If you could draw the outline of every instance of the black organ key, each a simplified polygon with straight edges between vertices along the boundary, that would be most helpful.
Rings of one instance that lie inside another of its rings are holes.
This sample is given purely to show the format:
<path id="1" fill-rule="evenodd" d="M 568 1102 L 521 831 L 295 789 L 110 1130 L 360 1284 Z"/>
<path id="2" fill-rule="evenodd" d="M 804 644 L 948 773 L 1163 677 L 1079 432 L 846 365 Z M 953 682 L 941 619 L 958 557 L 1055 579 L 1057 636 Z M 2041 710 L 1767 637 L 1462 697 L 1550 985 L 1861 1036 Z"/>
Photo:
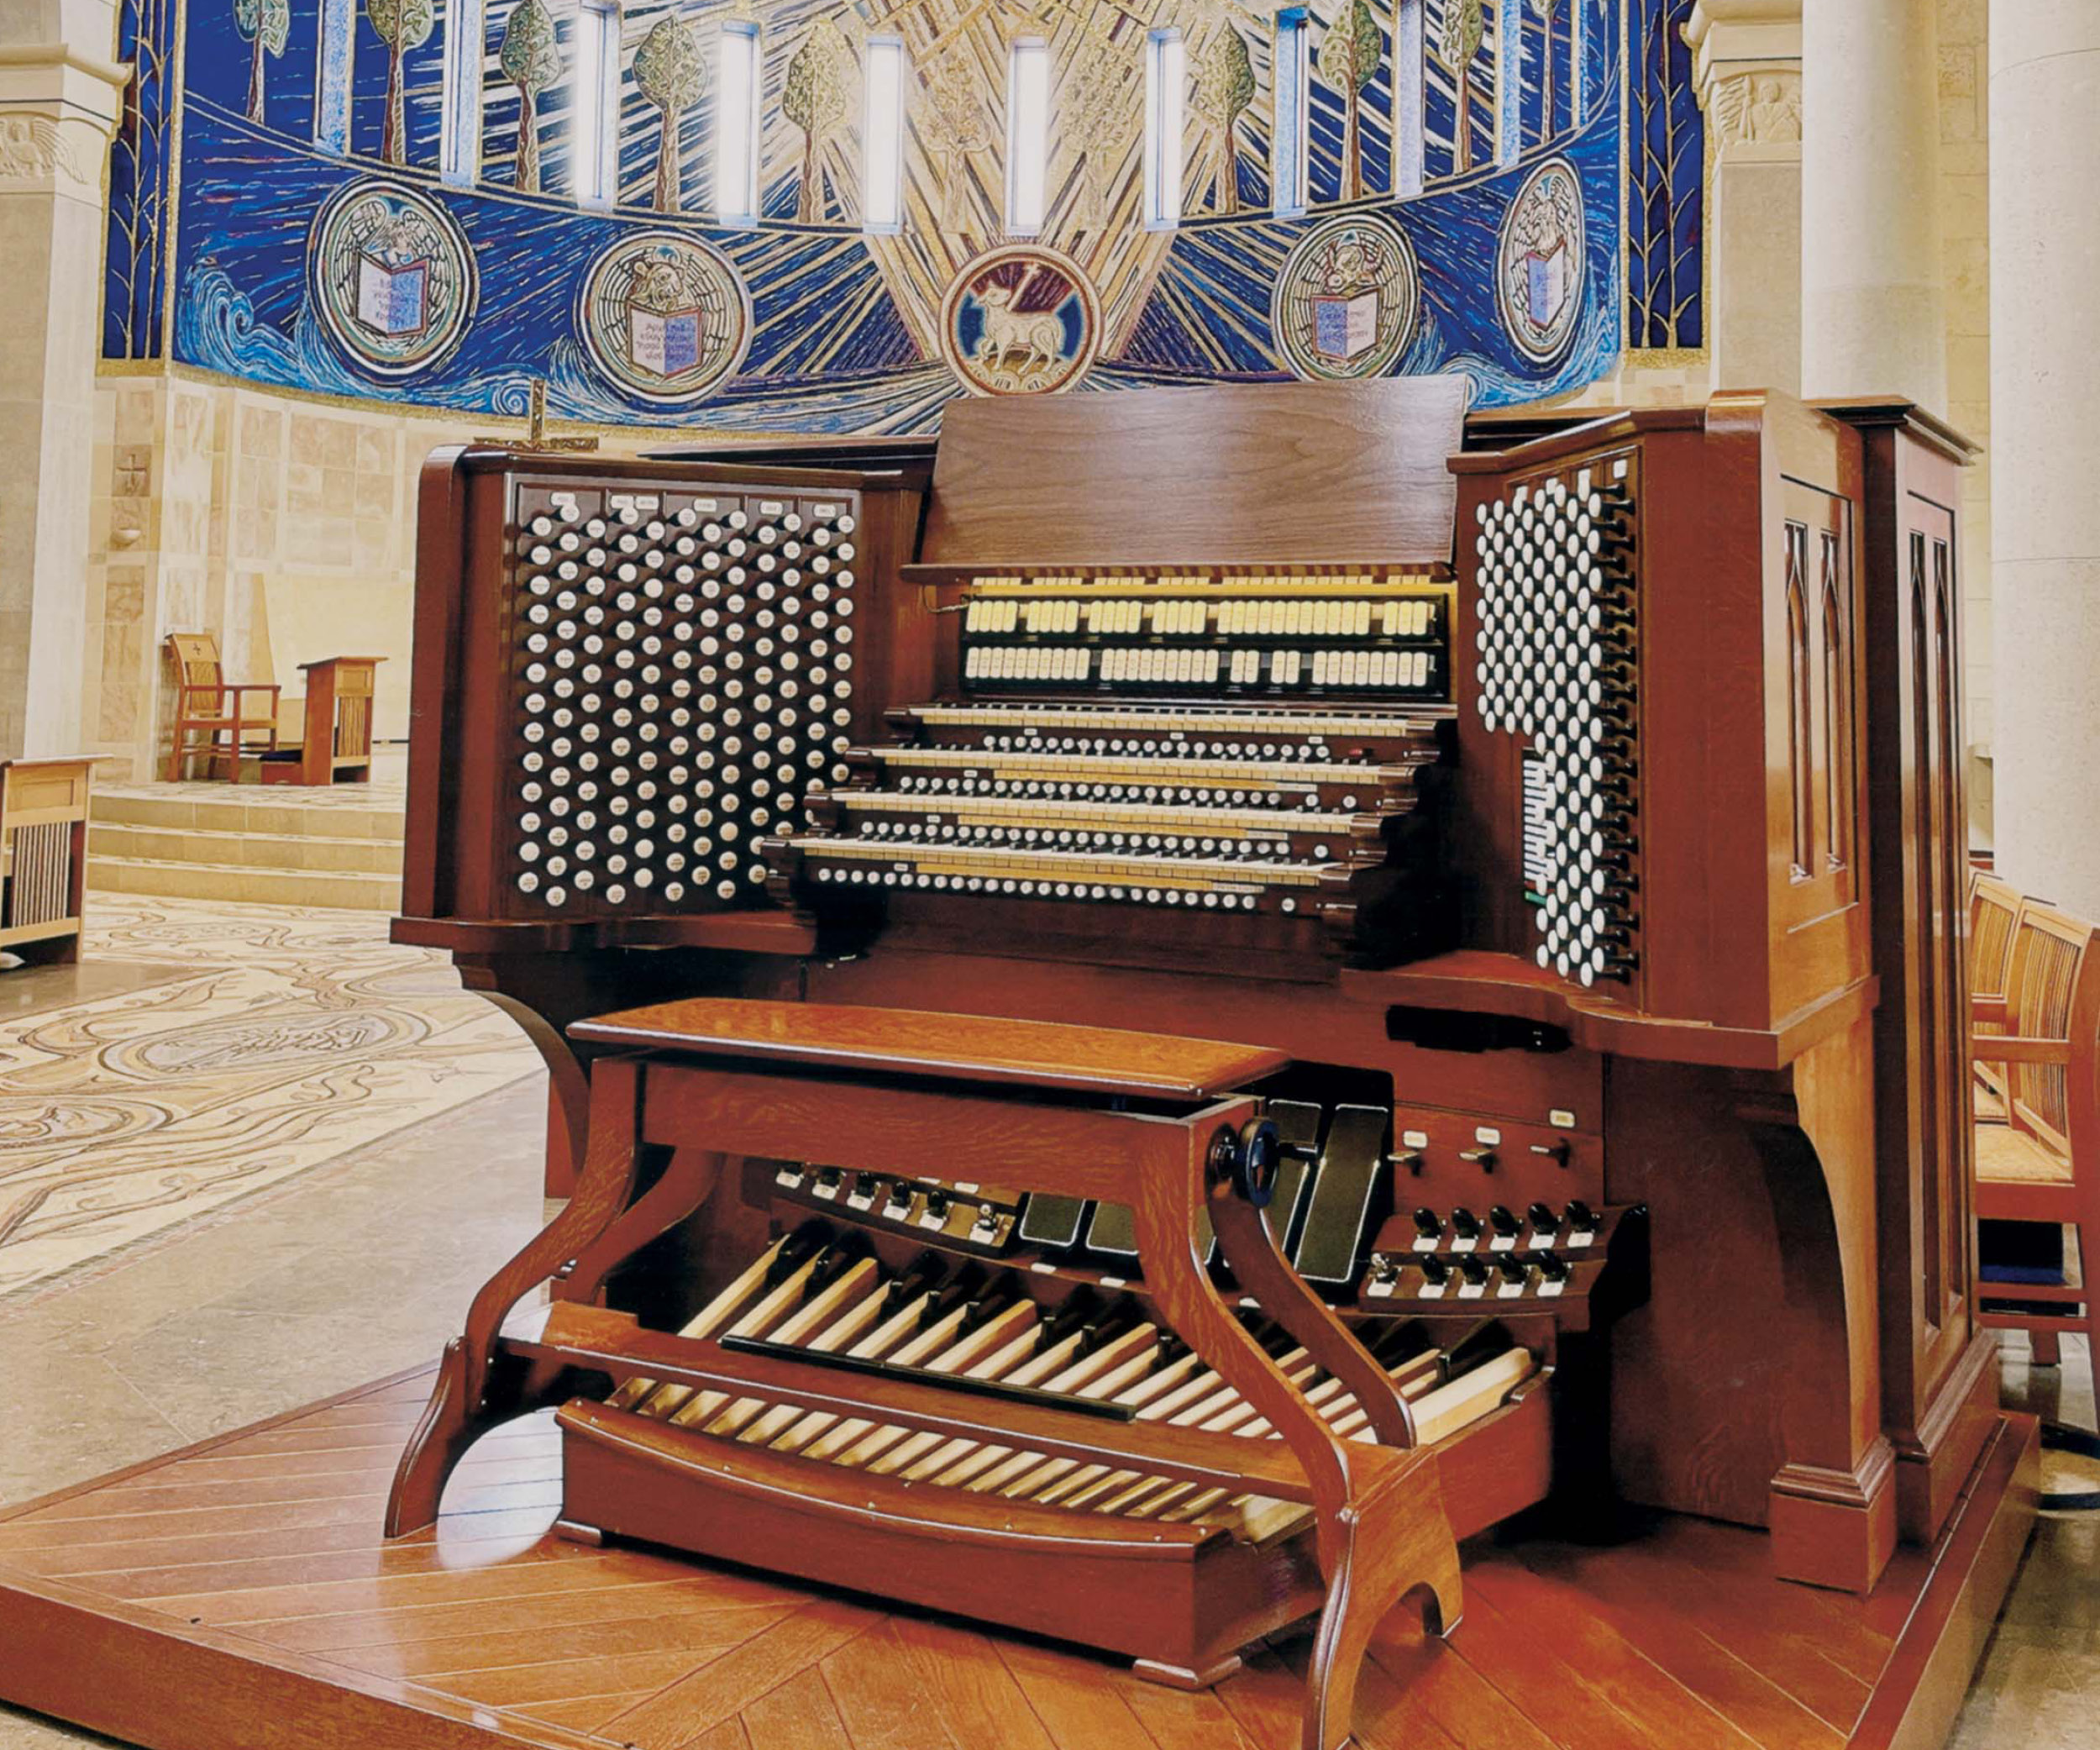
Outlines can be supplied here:
<path id="1" fill-rule="evenodd" d="M 1354 1283 L 1367 1242 L 1389 1209 L 1390 1187 L 1385 1165 L 1390 1116 L 1387 1109 L 1344 1105 L 1336 1107 L 1312 1182 L 1309 1204 L 1292 1261 L 1301 1276 L 1315 1284 L 1339 1286 Z"/>
<path id="2" fill-rule="evenodd" d="M 922 1295 L 931 1291 L 942 1279 L 948 1267 L 938 1253 L 929 1251 L 921 1253 L 904 1271 L 885 1285 L 882 1317 L 885 1322 Z"/>
<path id="3" fill-rule="evenodd" d="M 1058 1307 L 1044 1312 L 1037 1327 L 1035 1348 L 1038 1354 L 1053 1348 L 1097 1315 L 1100 1300 L 1089 1288 L 1081 1287 Z"/>
<path id="4" fill-rule="evenodd" d="M 921 1329 L 930 1329 L 950 1316 L 966 1308 L 981 1292 L 987 1275 L 981 1265 L 967 1262 L 930 1298 L 920 1314 L 919 1323 Z"/>

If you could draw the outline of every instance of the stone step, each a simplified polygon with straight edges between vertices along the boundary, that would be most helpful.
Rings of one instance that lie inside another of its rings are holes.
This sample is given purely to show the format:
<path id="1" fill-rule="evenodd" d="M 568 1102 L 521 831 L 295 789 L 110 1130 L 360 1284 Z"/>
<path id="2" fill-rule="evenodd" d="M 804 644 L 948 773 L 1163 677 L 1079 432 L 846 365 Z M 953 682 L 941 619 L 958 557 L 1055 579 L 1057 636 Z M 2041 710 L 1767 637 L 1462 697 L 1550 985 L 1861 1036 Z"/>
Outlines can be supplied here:
<path id="1" fill-rule="evenodd" d="M 128 859 L 320 873 L 365 873 L 385 875 L 399 880 L 404 849 L 401 839 L 173 828 L 98 819 L 90 822 L 89 854 Z"/>
<path id="2" fill-rule="evenodd" d="M 192 832 L 252 834 L 276 838 L 313 837 L 400 841 L 404 833 L 404 814 L 397 799 L 381 804 L 345 798 L 341 791 L 314 791 L 309 795 L 331 796 L 328 801 L 284 801 L 285 791 L 252 786 L 173 785 L 97 789 L 92 799 L 92 817 L 95 822 Z"/>
<path id="3" fill-rule="evenodd" d="M 86 875 L 88 888 L 153 896 L 193 898 L 245 903 L 276 904 L 383 912 L 398 912 L 402 896 L 399 875 L 387 873 L 299 869 L 283 869 L 97 854 L 91 847 Z"/>

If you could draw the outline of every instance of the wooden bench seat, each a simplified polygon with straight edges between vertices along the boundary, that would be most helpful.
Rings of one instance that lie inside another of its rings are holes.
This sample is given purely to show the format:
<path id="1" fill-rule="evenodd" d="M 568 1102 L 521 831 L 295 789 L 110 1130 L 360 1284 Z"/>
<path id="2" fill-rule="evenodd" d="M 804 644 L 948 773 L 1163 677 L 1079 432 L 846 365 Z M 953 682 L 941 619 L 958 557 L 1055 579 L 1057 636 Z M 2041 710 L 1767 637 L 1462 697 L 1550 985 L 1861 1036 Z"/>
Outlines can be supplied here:
<path id="1" fill-rule="evenodd" d="M 2091 1256 L 2100 1240 L 2100 928 L 2030 898 L 2019 904 L 2002 996 L 1978 998 L 1977 1016 L 1996 1031 L 1978 1032 L 1972 1048 L 1978 1069 L 2002 1093 L 2004 1121 L 1976 1125 L 1976 1209 L 1980 1220 L 2034 1222 L 2069 1230 L 2066 1255 Z M 2039 1362 L 2055 1360 L 2061 1334 L 2084 1332 L 2097 1390 L 2100 1388 L 2100 1310 L 2076 1273 L 2068 1269 L 2061 1282 L 1983 1283 L 1982 1322 L 1987 1327 L 2027 1330 Z"/>
<path id="2" fill-rule="evenodd" d="M 2011 1127 L 2003 1122 L 1980 1122 L 1975 1143 L 1978 1180 L 2003 1185 L 2033 1184 L 2069 1186 L 2074 1182 L 2071 1163 L 2051 1148 L 2029 1133 Z"/>

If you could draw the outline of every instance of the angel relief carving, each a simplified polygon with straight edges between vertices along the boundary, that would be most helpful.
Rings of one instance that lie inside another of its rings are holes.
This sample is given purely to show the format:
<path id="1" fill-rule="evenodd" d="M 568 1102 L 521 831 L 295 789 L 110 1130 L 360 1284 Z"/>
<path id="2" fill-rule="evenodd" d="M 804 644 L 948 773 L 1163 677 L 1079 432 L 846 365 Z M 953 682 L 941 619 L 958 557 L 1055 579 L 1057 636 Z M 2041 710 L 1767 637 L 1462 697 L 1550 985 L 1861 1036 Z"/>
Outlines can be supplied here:
<path id="1" fill-rule="evenodd" d="M 69 142 L 63 136 L 56 122 L 46 116 L 17 114 L 0 118 L 0 182 L 36 181 L 59 174 L 75 181 L 85 181 L 84 172 Z"/>
<path id="2" fill-rule="evenodd" d="M 1739 75 L 1724 81 L 1715 87 L 1712 104 L 1719 145 L 1723 148 L 1739 144 L 1770 145 L 1798 143 L 1801 138 L 1801 99 L 1798 74 L 1775 71 Z"/>

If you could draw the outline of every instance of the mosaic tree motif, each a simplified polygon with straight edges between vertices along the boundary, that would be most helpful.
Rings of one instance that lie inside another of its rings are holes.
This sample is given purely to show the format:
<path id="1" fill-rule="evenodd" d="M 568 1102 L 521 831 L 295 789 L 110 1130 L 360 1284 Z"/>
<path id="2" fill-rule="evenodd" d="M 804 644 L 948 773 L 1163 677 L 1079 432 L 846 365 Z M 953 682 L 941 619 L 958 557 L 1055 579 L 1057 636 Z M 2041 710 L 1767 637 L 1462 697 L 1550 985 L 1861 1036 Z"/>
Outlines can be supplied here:
<path id="1" fill-rule="evenodd" d="M 237 32 L 253 45 L 247 108 L 248 118 L 260 123 L 265 121 L 265 51 L 270 57 L 281 57 L 288 39 L 290 23 L 289 0 L 234 0 L 234 18 Z"/>
<path id="2" fill-rule="evenodd" d="M 123 117 L 111 145 L 103 322 L 103 356 L 115 360 L 160 357 L 165 275 L 170 265 L 164 230 L 173 209 L 171 145 L 175 66 L 179 31 L 178 0 L 124 0 L 119 16 L 118 59 L 134 70 L 123 95 Z"/>
<path id="3" fill-rule="evenodd" d="M 1105 229 L 1118 173 L 1124 156 L 1124 120 L 1131 102 L 1131 58 L 1118 47 L 1109 29 L 1098 21 L 1072 62 L 1062 91 L 1068 117 L 1063 137 L 1078 145 L 1081 158 L 1071 221 L 1078 230 L 1099 236 Z"/>
<path id="4" fill-rule="evenodd" d="M 1541 97 L 1541 142 L 1548 142 L 1554 137 L 1554 39 L 1556 18 L 1562 0 L 1529 0 L 1532 13 L 1542 21 L 1543 43 L 1540 83 Z"/>
<path id="5" fill-rule="evenodd" d="M 519 100 L 515 185 L 522 192 L 538 192 L 540 186 L 539 98 L 561 76 L 562 60 L 554 20 L 543 0 L 522 0 L 509 15 L 499 51 L 499 66 L 506 80 L 518 90 Z"/>
<path id="6" fill-rule="evenodd" d="M 404 63 L 407 53 L 427 42 L 435 24 L 434 0 L 365 0 L 367 19 L 388 50 L 388 81 L 381 155 L 389 163 L 399 166 L 407 162 Z"/>
<path id="7" fill-rule="evenodd" d="M 1252 104 L 1257 92 L 1257 81 L 1247 45 L 1228 16 L 1221 16 L 1196 66 L 1193 108 L 1210 136 L 1213 164 L 1211 211 L 1226 215 L 1239 211 L 1237 125 L 1240 116 Z"/>
<path id="8" fill-rule="evenodd" d="M 1318 68 L 1320 77 L 1343 97 L 1344 128 L 1341 154 L 1339 198 L 1346 202 L 1361 197 L 1362 192 L 1360 118 L 1362 94 L 1378 76 L 1383 51 L 1383 39 L 1377 16 L 1368 0 L 1344 0 L 1347 10 L 1330 25 L 1319 49 Z M 1471 0 L 1477 15 L 1479 0 Z"/>
<path id="9" fill-rule="evenodd" d="M 968 176 L 971 154 L 988 149 L 992 142 L 990 121 L 981 101 L 974 71 L 965 55 L 958 52 L 937 64 L 926 83 L 927 101 L 921 126 L 927 146 L 940 160 L 942 191 L 939 224 L 943 231 L 961 232 L 969 225 Z"/>
<path id="10" fill-rule="evenodd" d="M 787 67 L 780 104 L 784 118 L 803 134 L 804 141 L 796 213 L 798 223 L 816 223 L 820 217 L 821 192 L 820 150 L 828 136 L 846 118 L 849 105 L 850 50 L 837 26 L 827 18 L 813 24 Z"/>
<path id="11" fill-rule="evenodd" d="M 1704 125 L 1692 87 L 1688 53 L 1681 32 L 1692 0 L 1650 0 L 1635 23 L 1628 146 L 1627 234 L 1629 344 L 1665 349 L 1702 344 L 1700 248 L 1704 157 Z"/>
<path id="12" fill-rule="evenodd" d="M 645 102 L 659 110 L 660 118 L 654 201 L 656 210 L 669 213 L 682 206 L 681 170 L 679 137 L 682 116 L 704 95 L 709 75 L 695 31 L 675 13 L 664 17 L 649 32 L 636 52 L 632 65 L 636 87 Z"/>
<path id="13" fill-rule="evenodd" d="M 1463 174 L 1472 169 L 1471 69 L 1484 39 L 1485 26 L 1482 0 L 1448 0 L 1436 54 L 1455 76 L 1455 115 L 1453 129 L 1454 173 Z"/>

